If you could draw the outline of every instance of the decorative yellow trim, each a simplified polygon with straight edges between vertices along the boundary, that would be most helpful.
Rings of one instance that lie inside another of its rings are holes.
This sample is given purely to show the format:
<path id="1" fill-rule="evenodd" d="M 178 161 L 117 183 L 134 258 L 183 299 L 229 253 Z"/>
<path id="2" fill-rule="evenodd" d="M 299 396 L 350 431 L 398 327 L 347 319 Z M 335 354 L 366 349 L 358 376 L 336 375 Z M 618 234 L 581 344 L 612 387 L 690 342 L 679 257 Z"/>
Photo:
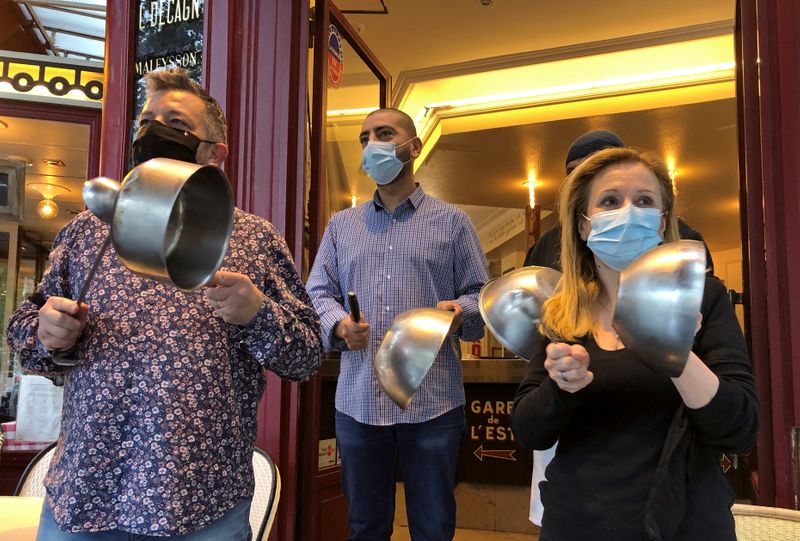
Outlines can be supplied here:
<path id="1" fill-rule="evenodd" d="M 0 51 L 0 97 L 52 102 L 82 106 L 97 107 L 101 105 L 104 92 L 103 65 L 98 63 L 77 61 L 72 59 L 67 60 L 49 56 Z"/>

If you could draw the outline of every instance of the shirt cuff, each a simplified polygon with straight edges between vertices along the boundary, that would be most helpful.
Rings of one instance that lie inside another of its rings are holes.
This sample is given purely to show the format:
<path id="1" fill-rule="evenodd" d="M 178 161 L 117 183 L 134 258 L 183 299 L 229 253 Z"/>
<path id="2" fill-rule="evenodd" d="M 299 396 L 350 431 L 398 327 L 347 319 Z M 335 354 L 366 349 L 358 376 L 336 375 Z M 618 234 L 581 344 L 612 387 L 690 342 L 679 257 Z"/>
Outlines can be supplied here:
<path id="1" fill-rule="evenodd" d="M 253 353 L 253 346 L 257 336 L 263 335 L 266 331 L 264 327 L 267 316 L 268 299 L 264 296 L 259 310 L 251 321 L 246 325 L 231 325 L 234 329 L 231 338 L 234 346 L 238 349 L 249 354 Z"/>

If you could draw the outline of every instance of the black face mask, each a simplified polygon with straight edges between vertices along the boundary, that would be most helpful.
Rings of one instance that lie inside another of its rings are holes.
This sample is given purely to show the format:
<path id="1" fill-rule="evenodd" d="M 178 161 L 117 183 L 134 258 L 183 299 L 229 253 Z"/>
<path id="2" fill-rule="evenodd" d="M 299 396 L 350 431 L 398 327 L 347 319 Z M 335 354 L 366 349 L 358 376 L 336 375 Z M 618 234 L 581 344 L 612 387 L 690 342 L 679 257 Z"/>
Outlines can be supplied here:
<path id="1" fill-rule="evenodd" d="M 150 120 L 147 125 L 140 129 L 133 144 L 132 155 L 134 165 L 138 165 L 151 159 L 160 157 L 173 159 L 191 163 L 196 163 L 197 150 L 201 142 L 211 143 L 215 142 L 200 139 L 188 131 L 170 127 L 158 121 Z"/>

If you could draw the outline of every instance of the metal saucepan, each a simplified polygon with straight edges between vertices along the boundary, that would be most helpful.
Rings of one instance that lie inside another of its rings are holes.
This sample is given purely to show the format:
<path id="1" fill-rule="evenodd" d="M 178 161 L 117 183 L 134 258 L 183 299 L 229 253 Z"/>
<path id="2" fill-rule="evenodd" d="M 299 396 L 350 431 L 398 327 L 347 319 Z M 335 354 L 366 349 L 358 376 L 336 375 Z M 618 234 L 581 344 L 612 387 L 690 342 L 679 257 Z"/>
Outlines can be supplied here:
<path id="1" fill-rule="evenodd" d="M 131 271 L 149 278 L 173 284 L 183 290 L 192 291 L 208 283 L 224 260 L 233 226 L 233 196 L 227 177 L 218 167 L 194 164 L 165 158 L 156 158 L 134 167 L 120 184 L 112 179 L 100 177 L 85 181 L 83 188 L 83 198 L 90 211 L 103 221 L 111 225 L 111 232 L 99 249 L 81 287 L 76 303 L 83 302 L 108 245 L 112 242 L 120 260 Z M 76 359 L 68 359 L 57 349 L 52 356 L 54 364 L 67 367 L 76 365 Z"/>
<path id="2" fill-rule="evenodd" d="M 111 234 L 114 247 L 122 263 L 133 272 L 159 281 L 171 283 L 183 290 L 192 291 L 208 283 L 224 260 L 233 226 L 233 196 L 227 177 L 219 168 L 157 157 L 132 168 L 121 185 L 110 179 L 102 177 L 87 181 L 84 186 L 83 195 L 88 208 L 100 219 L 111 224 Z"/>
<path id="3" fill-rule="evenodd" d="M 537 326 L 541 323 L 542 313 L 542 306 L 552 295 L 561 276 L 561 272 L 545 267 L 530 266 L 516 270 L 487 282 L 481 290 L 479 297 L 479 304 L 481 315 L 492 333 L 504 347 L 529 362 L 532 357 L 538 331 Z"/>
<path id="4" fill-rule="evenodd" d="M 704 291 L 706 272 L 706 254 L 702 241 L 681 240 L 659 246 L 645 253 L 632 262 L 621 274 L 612 324 L 623 344 L 640 358 L 642 362 L 656 371 L 676 377 L 682 373 L 694 340 L 695 331 Z"/>
<path id="5" fill-rule="evenodd" d="M 447 336 L 455 316 L 454 312 L 433 308 L 422 308 L 407 311 L 400 314 L 395 318 L 389 330 L 386 334 L 374 358 L 373 363 L 377 378 L 384 392 L 403 410 L 408 407 L 422 380 L 430 369 Z"/>

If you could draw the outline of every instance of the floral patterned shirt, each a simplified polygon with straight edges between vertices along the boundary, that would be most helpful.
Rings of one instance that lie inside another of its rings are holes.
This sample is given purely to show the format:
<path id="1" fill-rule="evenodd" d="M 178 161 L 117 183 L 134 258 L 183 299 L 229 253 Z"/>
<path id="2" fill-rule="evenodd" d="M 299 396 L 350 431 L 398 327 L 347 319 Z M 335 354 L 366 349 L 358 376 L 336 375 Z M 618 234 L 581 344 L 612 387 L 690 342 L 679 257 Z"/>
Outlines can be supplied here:
<path id="1" fill-rule="evenodd" d="M 292 381 L 312 378 L 322 360 L 319 320 L 295 268 L 285 241 L 268 221 L 236 209 L 231 241 L 222 269 L 245 274 L 265 293 L 261 310 L 247 327 L 236 327 L 214 316 L 211 305 L 201 291 L 189 292 L 136 275 L 123 266 L 110 246 L 88 291 L 89 321 L 73 351 L 79 364 L 67 369 L 61 431 L 56 452 L 45 483 L 55 519 L 61 528 L 72 532 L 118 530 L 147 535 L 181 535 L 204 527 L 253 493 L 252 451 L 256 433 L 256 410 L 265 385 L 264 368 Z M 40 285 L 41 295 L 75 298 L 109 228 L 88 212 L 83 212 L 57 235 L 50 257 L 51 266 Z M 24 369 L 48 376 L 65 369 L 56 366 L 37 337 L 38 307 L 31 301 L 23 302 L 8 323 L 9 344 L 18 352 Z"/>

